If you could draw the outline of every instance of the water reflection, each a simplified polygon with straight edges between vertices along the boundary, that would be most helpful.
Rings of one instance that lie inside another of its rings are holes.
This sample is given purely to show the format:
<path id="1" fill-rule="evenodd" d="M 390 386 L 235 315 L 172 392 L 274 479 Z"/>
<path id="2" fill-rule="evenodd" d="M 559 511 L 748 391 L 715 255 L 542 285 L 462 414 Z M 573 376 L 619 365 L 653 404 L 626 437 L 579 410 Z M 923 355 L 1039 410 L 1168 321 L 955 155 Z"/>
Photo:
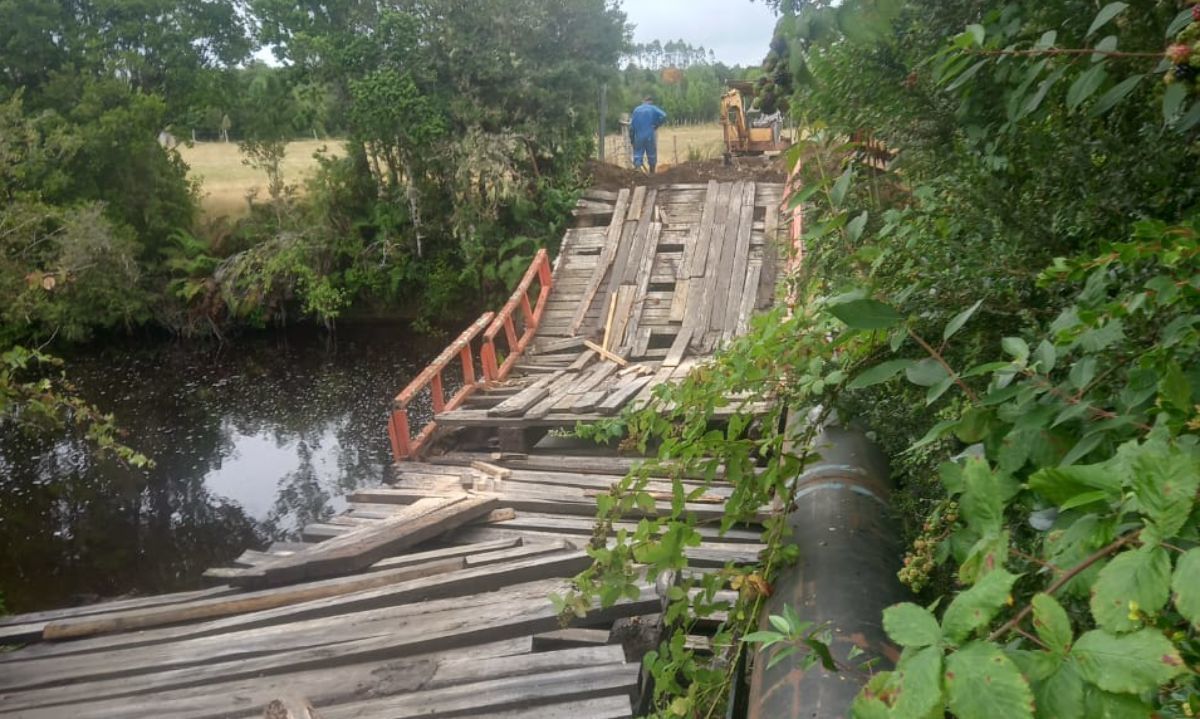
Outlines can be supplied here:
<path id="1" fill-rule="evenodd" d="M 144 472 L 95 458 L 81 438 L 68 434 L 56 437 L 0 436 L 0 587 L 10 611 L 25 611 L 132 592 L 161 592 L 193 587 L 204 568 L 231 559 L 245 548 L 292 535 L 300 526 L 336 512 L 342 494 L 383 481 L 390 462 L 384 420 L 391 396 L 415 374 L 415 368 L 436 351 L 436 341 L 413 344 L 401 327 L 374 326 L 342 329 L 335 339 L 317 332 L 293 331 L 248 338 L 226 347 L 166 344 L 151 347 L 111 346 L 68 359 L 69 372 L 86 398 L 115 413 L 126 434 L 125 441 L 156 459 L 157 467 Z"/>

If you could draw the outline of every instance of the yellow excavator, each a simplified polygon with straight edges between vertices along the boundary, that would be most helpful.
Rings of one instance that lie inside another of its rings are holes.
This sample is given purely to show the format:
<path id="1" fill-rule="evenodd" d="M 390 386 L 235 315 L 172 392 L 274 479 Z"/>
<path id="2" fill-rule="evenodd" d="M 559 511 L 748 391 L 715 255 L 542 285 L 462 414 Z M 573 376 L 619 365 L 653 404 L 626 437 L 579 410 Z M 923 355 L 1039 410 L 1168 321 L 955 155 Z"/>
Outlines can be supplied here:
<path id="1" fill-rule="evenodd" d="M 725 145 L 725 159 L 727 164 L 736 156 L 761 155 L 765 153 L 785 150 L 793 143 L 782 135 L 783 119 L 781 112 L 766 117 L 752 107 L 755 94 L 753 83 L 744 81 L 727 81 L 727 89 L 721 100 L 721 116 Z"/>

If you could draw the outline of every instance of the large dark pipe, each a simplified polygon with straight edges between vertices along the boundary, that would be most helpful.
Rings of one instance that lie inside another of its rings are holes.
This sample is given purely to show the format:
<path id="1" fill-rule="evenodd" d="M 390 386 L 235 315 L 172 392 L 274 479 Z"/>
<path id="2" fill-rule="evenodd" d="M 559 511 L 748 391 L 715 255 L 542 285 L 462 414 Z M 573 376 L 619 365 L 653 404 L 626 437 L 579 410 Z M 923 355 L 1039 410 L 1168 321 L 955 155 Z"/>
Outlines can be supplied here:
<path id="1" fill-rule="evenodd" d="M 801 618 L 829 626 L 833 635 L 831 650 L 836 659 L 846 663 L 852 647 L 858 647 L 863 654 L 849 663 L 858 664 L 872 657 L 879 657 L 877 667 L 887 667 L 897 658 L 897 651 L 888 641 L 880 624 L 883 609 L 906 598 L 897 578 L 901 550 L 898 533 L 889 516 L 888 499 L 891 488 L 888 464 L 880 450 L 859 430 L 827 426 L 815 444 L 820 458 L 797 478 L 796 508 L 787 518 L 800 552 L 799 563 L 780 572 L 762 619 L 762 628 L 769 629 L 768 614 L 782 614 L 784 605 L 792 605 Z M 748 716 L 752 719 L 831 719 L 849 716 L 851 704 L 865 679 L 864 673 L 826 671 L 819 663 L 805 672 L 800 667 L 801 654 L 793 655 L 766 670 L 771 650 L 755 656 L 751 679 Z"/>

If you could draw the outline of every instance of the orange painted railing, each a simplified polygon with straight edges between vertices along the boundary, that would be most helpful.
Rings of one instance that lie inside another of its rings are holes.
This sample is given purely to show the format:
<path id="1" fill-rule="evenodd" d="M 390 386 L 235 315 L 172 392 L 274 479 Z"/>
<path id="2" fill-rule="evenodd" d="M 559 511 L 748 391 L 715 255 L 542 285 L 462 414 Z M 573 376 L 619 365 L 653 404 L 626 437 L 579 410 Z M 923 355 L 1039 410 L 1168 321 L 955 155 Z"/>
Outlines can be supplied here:
<path id="1" fill-rule="evenodd" d="M 537 254 L 521 281 L 484 335 L 482 358 L 486 378 L 491 382 L 505 379 L 536 332 L 542 317 L 553 282 L 551 265 L 547 251 L 542 248 Z M 498 365 L 496 341 L 502 329 L 508 350 L 504 361 Z M 535 280 L 539 287 L 536 302 L 531 304 L 529 294 Z M 516 314 L 518 307 L 521 311 L 522 329 L 518 333 Z"/>
<path id="2" fill-rule="evenodd" d="M 401 461 L 416 455 L 436 430 L 436 421 L 430 420 L 416 436 L 412 437 L 407 410 L 412 401 L 427 387 L 431 390 L 433 415 L 456 409 L 474 391 L 490 382 L 496 382 L 506 377 L 534 336 L 544 313 L 553 280 L 551 263 L 545 249 L 538 252 L 521 281 L 500 313 L 487 312 L 467 329 L 395 398 L 388 426 L 389 435 L 395 460 Z M 460 359 L 463 384 L 448 400 L 445 396 L 443 373 L 457 355 Z M 502 330 L 508 348 L 504 362 L 498 366 L 496 341 Z M 480 351 L 480 372 L 476 370 L 472 343 L 482 334 L 483 339 Z M 529 294 L 537 282 L 537 299 L 531 303 Z M 521 312 L 519 333 L 516 315 L 518 308 Z"/>
<path id="3" fill-rule="evenodd" d="M 394 399 L 388 429 L 394 456 L 399 461 L 413 456 L 432 435 L 437 425 L 431 419 L 414 439 L 411 435 L 407 407 L 426 386 L 431 390 L 433 414 L 457 408 L 473 391 L 484 384 L 486 379 L 477 373 L 471 344 L 492 322 L 495 316 L 491 311 L 483 315 L 465 331 L 450 345 Z M 455 394 L 446 400 L 443 373 L 457 355 L 461 361 L 463 385 Z"/>

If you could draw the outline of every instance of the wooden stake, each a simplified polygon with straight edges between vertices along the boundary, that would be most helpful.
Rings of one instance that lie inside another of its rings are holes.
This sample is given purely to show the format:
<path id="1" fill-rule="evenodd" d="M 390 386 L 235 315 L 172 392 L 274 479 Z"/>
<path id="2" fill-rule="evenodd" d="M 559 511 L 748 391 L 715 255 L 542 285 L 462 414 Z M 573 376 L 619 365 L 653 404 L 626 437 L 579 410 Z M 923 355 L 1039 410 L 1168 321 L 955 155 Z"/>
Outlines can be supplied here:
<path id="1" fill-rule="evenodd" d="M 615 291 L 610 297 L 610 302 L 605 325 L 602 347 L 598 349 L 602 352 L 607 351 L 610 341 L 611 330 L 617 302 L 617 294 Z M 591 344 L 586 341 L 584 345 Z M 597 349 L 593 344 L 592 349 Z"/>
<path id="2" fill-rule="evenodd" d="M 598 354 L 622 367 L 626 367 L 629 366 L 629 362 L 625 359 L 590 341 L 586 341 L 584 345 L 598 353 Z"/>

